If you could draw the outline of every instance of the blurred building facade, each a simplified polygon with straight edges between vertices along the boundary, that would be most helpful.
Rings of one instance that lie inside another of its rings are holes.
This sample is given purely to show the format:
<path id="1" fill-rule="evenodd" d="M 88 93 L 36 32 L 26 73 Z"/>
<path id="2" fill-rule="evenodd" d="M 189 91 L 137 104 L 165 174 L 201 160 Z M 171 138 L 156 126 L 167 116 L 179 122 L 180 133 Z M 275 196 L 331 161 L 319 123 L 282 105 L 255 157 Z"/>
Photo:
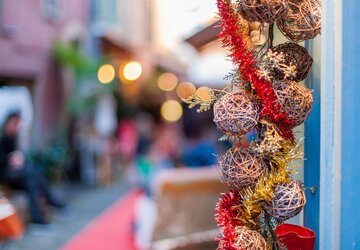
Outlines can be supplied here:
<path id="1" fill-rule="evenodd" d="M 234 67 L 231 61 L 227 59 L 228 50 L 222 47 L 221 42 L 218 38 L 218 34 L 220 33 L 221 29 L 219 25 L 219 21 L 213 21 L 213 23 L 203 28 L 185 40 L 188 43 L 195 48 L 197 53 L 193 60 L 188 67 L 188 71 L 189 80 L 198 85 L 203 85 L 214 88 L 222 88 L 227 83 L 224 77 L 227 73 L 231 71 Z"/>
<path id="2" fill-rule="evenodd" d="M 79 43 L 84 42 L 86 37 L 85 30 L 89 19 L 88 12 L 89 6 L 86 0 L 73 1 L 43 0 L 19 1 L 5 0 L 0 2 L 0 86 L 25 86 L 30 90 L 34 114 L 32 134 L 32 141 L 38 145 L 40 145 L 50 139 L 58 126 L 63 108 L 65 95 L 69 84 L 62 77 L 59 66 L 55 60 L 52 53 L 54 42 L 59 39 Z"/>

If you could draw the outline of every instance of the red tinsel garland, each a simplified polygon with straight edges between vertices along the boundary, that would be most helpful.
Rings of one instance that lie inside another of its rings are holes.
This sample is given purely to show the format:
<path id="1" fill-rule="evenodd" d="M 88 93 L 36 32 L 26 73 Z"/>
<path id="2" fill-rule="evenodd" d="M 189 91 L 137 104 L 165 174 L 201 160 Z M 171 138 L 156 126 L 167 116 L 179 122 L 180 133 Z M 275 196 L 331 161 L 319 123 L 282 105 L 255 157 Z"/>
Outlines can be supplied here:
<path id="1" fill-rule="evenodd" d="M 285 112 L 281 111 L 281 107 L 277 100 L 277 98 L 272 86 L 271 82 L 261 79 L 257 74 L 256 61 L 253 54 L 249 49 L 244 36 L 239 30 L 238 24 L 240 23 L 238 16 L 234 11 L 230 0 L 217 0 L 217 6 L 222 19 L 221 24 L 223 28 L 218 37 L 222 40 L 223 46 L 229 47 L 231 52 L 230 56 L 233 62 L 238 65 L 242 79 L 251 83 L 255 94 L 260 98 L 262 105 L 260 116 L 260 118 L 265 117 L 270 121 L 276 124 L 282 136 L 287 139 L 293 141 L 294 137 L 292 130 L 295 124 L 294 120 L 289 119 Z"/>
<path id="2" fill-rule="evenodd" d="M 231 191 L 226 194 L 222 194 L 222 196 L 217 204 L 215 209 L 216 213 L 216 220 L 218 225 L 221 229 L 222 233 L 222 237 L 219 239 L 221 243 L 221 249 L 219 246 L 218 250 L 236 250 L 238 249 L 234 244 L 236 237 L 235 228 L 240 225 L 239 221 L 235 219 L 238 215 L 238 211 L 237 206 L 240 200 L 240 196 L 238 192 L 234 191 Z"/>

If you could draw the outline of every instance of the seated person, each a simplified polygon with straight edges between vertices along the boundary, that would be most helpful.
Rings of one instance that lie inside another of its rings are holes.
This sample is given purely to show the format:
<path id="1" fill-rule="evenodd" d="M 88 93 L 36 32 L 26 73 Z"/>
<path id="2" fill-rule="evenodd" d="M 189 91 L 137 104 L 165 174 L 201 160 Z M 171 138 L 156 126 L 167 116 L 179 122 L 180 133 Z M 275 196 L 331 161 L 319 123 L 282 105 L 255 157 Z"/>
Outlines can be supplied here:
<path id="1" fill-rule="evenodd" d="M 10 188 L 26 190 L 31 218 L 32 223 L 43 224 L 49 223 L 45 219 L 43 214 L 39 206 L 39 197 L 44 197 L 48 205 L 49 205 L 59 208 L 64 208 L 65 204 L 57 199 L 49 190 L 49 186 L 44 177 L 30 164 L 26 160 L 23 153 L 18 149 L 17 140 L 19 125 L 21 120 L 20 113 L 15 112 L 8 115 L 3 126 L 2 134 L 0 138 L 0 183 L 8 185 Z"/>

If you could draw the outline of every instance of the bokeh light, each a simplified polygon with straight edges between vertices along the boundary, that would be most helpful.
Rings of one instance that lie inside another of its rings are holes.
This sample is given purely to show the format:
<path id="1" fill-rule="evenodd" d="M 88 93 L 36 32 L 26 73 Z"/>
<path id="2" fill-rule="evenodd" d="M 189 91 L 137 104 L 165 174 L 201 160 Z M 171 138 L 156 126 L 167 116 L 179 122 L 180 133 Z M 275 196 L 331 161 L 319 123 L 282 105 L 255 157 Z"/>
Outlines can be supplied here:
<path id="1" fill-rule="evenodd" d="M 196 88 L 193 83 L 186 81 L 187 82 L 182 82 L 177 86 L 176 91 L 178 97 L 182 99 L 186 99 L 195 94 L 196 90 Z"/>
<path id="2" fill-rule="evenodd" d="M 107 84 L 113 81 L 115 77 L 115 70 L 113 66 L 109 64 L 104 64 L 106 65 L 102 65 L 98 70 L 97 75 L 99 82 L 103 84 Z"/>
<path id="3" fill-rule="evenodd" d="M 170 91 L 174 90 L 177 85 L 178 81 L 177 76 L 172 73 L 166 72 L 168 73 L 163 73 L 163 74 L 159 76 L 157 83 L 159 88 L 164 91 Z"/>
<path id="4" fill-rule="evenodd" d="M 168 100 L 162 104 L 160 112 L 163 119 L 169 122 L 176 122 L 182 117 L 183 113 L 183 109 L 181 105 L 178 101 L 174 100 Z"/>
<path id="5" fill-rule="evenodd" d="M 210 92 L 209 94 L 210 89 L 208 87 L 204 86 L 203 87 L 199 87 L 196 91 L 195 94 L 200 97 L 203 101 L 210 101 L 211 99 Z"/>
<path id="6" fill-rule="evenodd" d="M 122 76 L 123 76 L 125 80 L 131 81 L 135 81 L 136 80 L 141 76 L 142 72 L 142 66 L 139 62 L 133 61 L 129 62 L 124 66 L 124 67 L 122 71 Z"/>

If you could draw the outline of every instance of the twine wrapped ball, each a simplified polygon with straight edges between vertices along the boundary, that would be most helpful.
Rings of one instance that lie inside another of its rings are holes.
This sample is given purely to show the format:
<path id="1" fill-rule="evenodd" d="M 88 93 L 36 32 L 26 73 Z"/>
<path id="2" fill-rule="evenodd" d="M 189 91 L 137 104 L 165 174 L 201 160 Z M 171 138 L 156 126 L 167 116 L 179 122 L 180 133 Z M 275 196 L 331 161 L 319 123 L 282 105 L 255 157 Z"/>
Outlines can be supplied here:
<path id="1" fill-rule="evenodd" d="M 282 53 L 284 57 L 284 61 L 282 63 L 286 65 L 294 65 L 296 68 L 296 72 L 295 76 L 286 78 L 289 80 L 297 81 L 299 82 L 305 79 L 310 71 L 312 66 L 313 60 L 305 48 L 295 43 L 289 42 L 275 46 L 272 50 L 275 52 Z M 273 71 L 273 77 L 277 80 L 284 80 L 285 76 L 284 72 L 278 68 L 275 67 Z"/>
<path id="2" fill-rule="evenodd" d="M 283 221 L 293 217 L 299 213 L 306 204 L 306 199 L 302 183 L 296 180 L 294 180 L 288 183 L 277 185 L 275 189 L 275 194 L 271 203 L 264 206 L 265 210 L 272 216 L 277 219 Z"/>
<path id="3" fill-rule="evenodd" d="M 237 249 L 256 250 L 262 250 L 269 249 L 267 245 L 266 241 L 261 234 L 244 226 L 238 226 L 240 227 L 236 227 L 235 232 L 236 233 L 234 245 Z M 221 242 L 220 240 L 220 245 L 218 249 L 226 250 L 225 249 L 227 248 L 222 248 L 221 246 Z"/>
<path id="4" fill-rule="evenodd" d="M 288 12 L 279 19 L 278 18 L 277 23 L 278 27 L 285 37 L 295 42 L 299 42 L 316 37 L 320 33 L 321 27 L 321 5 L 320 0 L 289 0 L 288 6 L 289 6 Z"/>
<path id="5" fill-rule="evenodd" d="M 257 124 L 259 113 L 258 107 L 254 104 L 250 98 L 245 92 L 241 91 L 242 92 L 230 93 L 226 94 L 217 101 L 214 106 L 214 121 L 218 128 L 225 133 L 231 135 L 240 135 L 245 134 L 253 129 Z"/>
<path id="6" fill-rule="evenodd" d="M 288 7 L 288 0 L 238 0 L 238 10 L 241 16 L 248 21 L 253 22 L 268 23 L 272 23 L 286 14 Z"/>
<path id="7" fill-rule="evenodd" d="M 294 121 L 294 126 L 301 125 L 299 124 L 303 123 L 311 111 L 313 99 L 312 95 L 312 91 L 300 84 L 292 81 L 283 81 L 279 82 L 275 82 L 273 85 L 274 91 L 277 97 L 277 99 L 283 111 L 287 114 L 288 118 Z"/>
<path id="8" fill-rule="evenodd" d="M 222 182 L 226 183 L 233 189 L 240 189 L 246 186 L 254 186 L 257 182 L 263 172 L 265 168 L 265 164 L 259 155 L 249 149 L 242 149 L 236 148 L 229 150 L 219 158 L 219 165 L 221 169 Z"/>

